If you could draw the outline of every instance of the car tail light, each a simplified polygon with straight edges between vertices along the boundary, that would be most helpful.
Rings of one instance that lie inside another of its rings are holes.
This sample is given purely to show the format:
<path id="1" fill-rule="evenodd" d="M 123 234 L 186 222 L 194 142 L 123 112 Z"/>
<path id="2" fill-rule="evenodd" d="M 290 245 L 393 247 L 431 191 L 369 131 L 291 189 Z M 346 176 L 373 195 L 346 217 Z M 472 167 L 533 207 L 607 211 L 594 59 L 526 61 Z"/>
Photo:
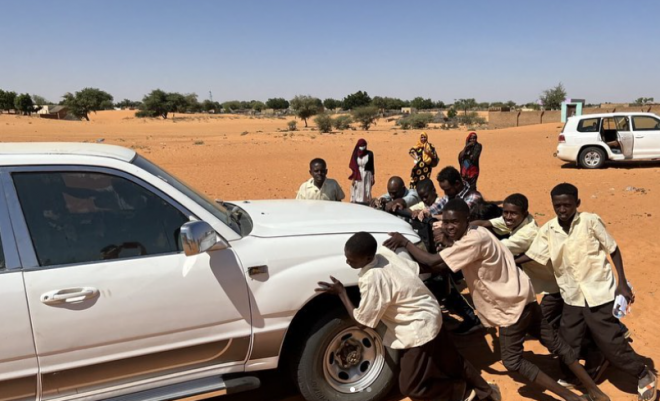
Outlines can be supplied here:
<path id="1" fill-rule="evenodd" d="M 558 140 L 558 142 L 563 143 L 565 142 L 565 136 L 562 134 L 560 134 Z"/>

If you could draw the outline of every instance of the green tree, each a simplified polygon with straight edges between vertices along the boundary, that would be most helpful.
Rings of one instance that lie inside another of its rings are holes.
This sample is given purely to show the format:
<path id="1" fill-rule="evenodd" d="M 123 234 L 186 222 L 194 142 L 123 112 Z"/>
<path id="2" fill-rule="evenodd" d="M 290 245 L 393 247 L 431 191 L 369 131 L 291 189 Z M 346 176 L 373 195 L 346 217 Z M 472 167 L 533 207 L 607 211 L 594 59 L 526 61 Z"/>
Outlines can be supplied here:
<path id="1" fill-rule="evenodd" d="M 386 109 L 389 110 L 401 110 L 401 108 L 405 107 L 409 104 L 402 100 L 398 98 L 392 98 L 386 97 L 385 99 L 386 105 Z"/>
<path id="2" fill-rule="evenodd" d="M 202 111 L 202 105 L 198 100 L 198 95 L 195 93 L 184 94 L 187 104 L 187 106 L 185 111 L 192 113 L 198 113 Z"/>
<path id="3" fill-rule="evenodd" d="M 333 122 L 333 126 L 338 130 L 346 130 L 350 128 L 350 125 L 352 121 L 352 119 L 350 115 L 340 115 L 335 118 Z"/>
<path id="4" fill-rule="evenodd" d="M 17 97 L 18 96 L 16 92 L 11 91 L 7 91 L 0 94 L 1 98 L 0 99 L 0 109 L 5 111 L 10 112 L 10 110 L 15 110 L 15 101 Z"/>
<path id="5" fill-rule="evenodd" d="M 633 102 L 634 104 L 639 106 L 644 105 L 648 103 L 652 103 L 654 102 L 654 98 L 650 97 L 640 97 Z"/>
<path id="6" fill-rule="evenodd" d="M 524 105 L 524 107 L 528 109 L 539 110 L 540 110 L 540 106 L 538 103 L 534 102 L 531 102 Z"/>
<path id="7" fill-rule="evenodd" d="M 488 102 L 482 102 L 478 104 L 478 108 L 482 110 L 486 110 L 490 107 L 490 103 Z"/>
<path id="8" fill-rule="evenodd" d="M 373 106 L 366 106 L 353 109 L 352 114 L 354 121 L 360 123 L 362 129 L 369 130 L 370 126 L 375 122 L 378 117 L 379 111 L 377 107 Z"/>
<path id="9" fill-rule="evenodd" d="M 283 110 L 288 109 L 290 104 L 289 103 L 286 99 L 282 98 L 271 98 L 267 100 L 266 104 L 267 108 L 269 108 L 275 110 Z"/>
<path id="10" fill-rule="evenodd" d="M 315 122 L 320 132 L 325 133 L 329 133 L 332 129 L 333 124 L 333 120 L 329 114 L 325 113 L 320 113 L 314 118 L 314 122 Z"/>
<path id="11" fill-rule="evenodd" d="M 559 83 L 556 87 L 544 91 L 540 97 L 542 103 L 544 108 L 548 110 L 557 110 L 561 108 L 561 104 L 566 98 L 567 93 L 562 83 Z"/>
<path id="12" fill-rule="evenodd" d="M 367 93 L 368 92 L 359 91 L 349 95 L 344 98 L 343 103 L 345 109 L 349 110 L 353 110 L 359 107 L 363 107 L 371 105 L 371 99 Z"/>
<path id="13" fill-rule="evenodd" d="M 290 101 L 290 105 L 296 112 L 297 116 L 303 120 L 305 124 L 305 127 L 307 127 L 307 119 L 317 114 L 321 110 L 322 106 L 322 102 L 318 99 L 311 96 L 297 95 Z"/>
<path id="14" fill-rule="evenodd" d="M 447 112 L 447 118 L 449 119 L 453 119 L 457 117 L 457 112 L 455 108 L 453 107 L 451 107 Z"/>
<path id="15" fill-rule="evenodd" d="M 183 95 L 179 93 L 173 92 L 172 93 L 168 93 L 166 98 L 167 102 L 168 111 L 173 114 L 174 119 L 174 113 L 184 113 L 188 110 L 189 104 L 188 99 Z"/>
<path id="16" fill-rule="evenodd" d="M 233 101 L 228 101 L 223 103 L 222 106 L 225 112 L 230 113 L 239 110 L 243 108 L 241 102 L 237 100 L 231 100 Z"/>
<path id="17" fill-rule="evenodd" d="M 437 103 L 436 101 L 435 107 L 438 109 L 445 109 L 446 107 L 445 103 L 442 101 L 438 101 Z"/>
<path id="18" fill-rule="evenodd" d="M 137 101 L 132 101 L 128 99 L 123 99 L 123 100 L 117 103 L 115 103 L 115 107 L 123 109 L 133 109 L 138 108 L 141 104 L 141 102 Z"/>
<path id="19" fill-rule="evenodd" d="M 323 105 L 326 110 L 334 110 L 342 107 L 342 101 L 331 98 L 328 98 L 323 101 Z"/>
<path id="20" fill-rule="evenodd" d="M 14 103 L 14 108 L 19 112 L 24 115 L 31 115 L 31 113 L 35 111 L 34 106 L 33 100 L 29 94 L 25 93 L 17 96 Z"/>
<path id="21" fill-rule="evenodd" d="M 505 103 L 505 106 L 510 107 L 508 108 L 513 109 L 517 108 L 517 103 L 511 100 Z"/>
<path id="22" fill-rule="evenodd" d="M 89 113 L 102 110 L 109 105 L 112 105 L 113 97 L 108 93 L 96 88 L 85 88 L 80 91 L 74 93 L 76 94 L 66 93 L 63 97 L 64 105 L 68 107 L 70 112 L 79 119 L 84 119 L 89 122 Z"/>
<path id="23" fill-rule="evenodd" d="M 167 97 L 167 93 L 159 89 L 157 89 L 144 96 L 140 109 L 141 113 L 136 113 L 136 116 L 141 117 L 151 116 L 156 117 L 161 117 L 166 120 L 169 112 Z"/>
<path id="24" fill-rule="evenodd" d="M 255 100 L 251 102 L 250 108 L 255 111 L 260 112 L 266 108 L 266 104 L 260 101 Z"/>
<path id="25" fill-rule="evenodd" d="M 430 98 L 428 99 L 424 99 L 421 97 L 416 97 L 409 103 L 412 105 L 410 106 L 419 110 L 426 110 L 434 108 L 435 104 Z"/>
<path id="26" fill-rule="evenodd" d="M 474 98 L 470 98 L 468 99 L 459 99 L 454 103 L 454 107 L 455 109 L 464 111 L 464 115 L 467 116 L 467 112 L 477 107 L 479 105 L 478 104 Z"/>

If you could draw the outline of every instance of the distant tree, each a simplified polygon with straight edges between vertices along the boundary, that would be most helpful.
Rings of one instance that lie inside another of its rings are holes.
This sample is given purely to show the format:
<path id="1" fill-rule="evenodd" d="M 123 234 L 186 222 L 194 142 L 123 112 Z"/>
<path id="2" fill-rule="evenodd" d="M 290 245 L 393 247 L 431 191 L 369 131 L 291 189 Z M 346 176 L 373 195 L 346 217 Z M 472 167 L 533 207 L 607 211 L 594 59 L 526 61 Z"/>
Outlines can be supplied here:
<path id="1" fill-rule="evenodd" d="M 531 102 L 524 105 L 524 107 L 528 109 L 539 110 L 540 110 L 540 106 L 538 103 L 534 102 Z"/>
<path id="2" fill-rule="evenodd" d="M 24 115 L 31 115 L 35 110 L 33 100 L 29 94 L 25 93 L 17 96 L 14 103 L 14 108 L 19 112 Z"/>
<path id="3" fill-rule="evenodd" d="M 650 97 L 641 97 L 632 102 L 636 105 L 643 105 L 654 102 L 654 98 Z"/>
<path id="4" fill-rule="evenodd" d="M 474 98 L 470 98 L 468 99 L 459 99 L 454 103 L 454 107 L 455 109 L 464 111 L 464 115 L 467 116 L 467 112 L 477 107 L 479 105 L 478 104 Z"/>
<path id="5" fill-rule="evenodd" d="M 333 120 L 329 114 L 325 113 L 320 113 L 314 118 L 314 122 L 315 122 L 320 132 L 325 133 L 329 133 L 332 129 L 333 124 Z"/>
<path id="6" fill-rule="evenodd" d="M 371 99 L 367 93 L 368 92 L 359 91 L 349 95 L 344 98 L 343 103 L 345 109 L 350 110 L 354 110 L 355 108 L 367 106 L 371 104 Z"/>
<path id="7" fill-rule="evenodd" d="M 482 102 L 478 104 L 478 108 L 483 110 L 487 110 L 489 108 L 491 104 L 488 102 Z"/>
<path id="8" fill-rule="evenodd" d="M 141 113 L 136 113 L 136 116 L 141 117 L 152 116 L 157 117 L 161 117 L 166 120 L 169 112 L 167 97 L 167 93 L 159 89 L 156 89 L 143 97 L 142 103 L 140 109 Z"/>
<path id="9" fill-rule="evenodd" d="M 217 102 L 214 102 L 208 99 L 207 99 L 202 102 L 202 109 L 203 111 L 208 113 L 212 111 L 216 111 L 215 104 Z"/>
<path id="10" fill-rule="evenodd" d="M 566 98 L 567 93 L 562 83 L 560 83 L 552 89 L 545 90 L 540 97 L 542 103 L 544 108 L 548 110 L 557 110 L 561 108 L 561 104 Z"/>
<path id="11" fill-rule="evenodd" d="M 404 101 L 398 98 L 391 98 L 387 97 L 385 98 L 386 104 L 386 109 L 389 110 L 400 110 L 401 108 L 409 106 L 409 102 Z"/>
<path id="12" fill-rule="evenodd" d="M 453 119 L 457 117 L 457 112 L 455 108 L 453 107 L 451 107 L 447 112 L 447 118 L 449 119 Z"/>
<path id="13" fill-rule="evenodd" d="M 239 110 L 243 108 L 244 104 L 237 100 L 232 100 L 234 101 L 229 101 L 222 103 L 222 106 L 225 112 L 230 113 Z"/>
<path id="14" fill-rule="evenodd" d="M 5 110 L 6 110 L 9 114 L 10 110 L 15 110 L 15 100 L 18 96 L 16 92 L 11 91 L 7 91 L 2 94 L 2 98 L 0 100 L 0 109 Z"/>
<path id="15" fill-rule="evenodd" d="M 337 117 L 336 117 L 333 122 L 333 126 L 338 130 L 345 130 L 350 128 L 350 125 L 352 121 L 352 119 L 350 115 L 341 115 Z"/>
<path id="16" fill-rule="evenodd" d="M 435 107 L 435 103 L 429 98 L 425 99 L 421 97 L 416 97 L 409 103 L 412 105 L 410 106 L 419 110 L 425 110 L 432 109 Z"/>
<path id="17" fill-rule="evenodd" d="M 34 104 L 37 105 L 47 105 L 52 104 L 51 102 L 47 100 L 43 97 L 38 95 L 32 95 L 32 99 Z"/>
<path id="18" fill-rule="evenodd" d="M 173 114 L 173 119 L 175 113 L 184 113 L 188 110 L 189 104 L 187 97 L 179 93 L 173 92 L 172 93 L 168 93 L 166 98 L 167 102 L 168 111 Z"/>
<path id="19" fill-rule="evenodd" d="M 66 93 L 63 97 L 64 103 L 72 114 L 78 118 L 89 121 L 89 113 L 102 110 L 109 105 L 112 107 L 113 96 L 106 92 L 96 88 L 85 88 L 80 91 L 74 93 L 76 94 Z"/>
<path id="20" fill-rule="evenodd" d="M 371 104 L 379 109 L 379 110 L 382 114 L 386 110 L 387 104 L 387 99 L 383 97 L 378 96 L 374 96 L 372 100 Z"/>
<path id="21" fill-rule="evenodd" d="M 360 123 L 362 129 L 369 130 L 370 126 L 375 122 L 378 117 L 379 111 L 377 107 L 373 106 L 367 106 L 363 107 L 360 107 L 353 109 L 352 114 L 353 120 Z"/>
<path id="22" fill-rule="evenodd" d="M 255 101 L 251 101 L 250 108 L 255 111 L 260 112 L 266 108 L 266 106 L 264 102 L 253 100 Z"/>
<path id="23" fill-rule="evenodd" d="M 307 127 L 307 119 L 315 115 L 320 111 L 322 106 L 322 102 L 318 99 L 311 96 L 297 95 L 290 101 L 290 105 L 296 112 L 297 116 L 303 120 L 305 124 L 305 127 Z"/>
<path id="24" fill-rule="evenodd" d="M 289 103 L 286 99 L 282 98 L 271 98 L 267 100 L 266 104 L 267 108 L 273 109 L 276 110 L 283 110 L 288 109 L 290 104 Z"/>
<path id="25" fill-rule="evenodd" d="M 198 100 L 198 95 L 195 93 L 190 93 L 184 95 L 187 104 L 186 111 L 192 113 L 198 113 L 202 111 L 202 105 Z"/>
<path id="26" fill-rule="evenodd" d="M 518 108 L 517 107 L 517 103 L 511 100 L 505 103 L 506 106 L 512 109 Z"/>
<path id="27" fill-rule="evenodd" d="M 328 98 L 323 101 L 323 105 L 326 110 L 334 110 L 342 107 L 342 101 L 331 98 Z"/>
<path id="28" fill-rule="evenodd" d="M 123 99 L 123 100 L 117 103 L 115 103 L 115 107 L 123 109 L 133 109 L 138 108 L 141 104 L 141 102 L 137 101 L 132 101 L 128 99 Z"/>
<path id="29" fill-rule="evenodd" d="M 442 101 L 438 101 L 437 103 L 436 101 L 435 107 L 439 109 L 445 109 L 446 107 L 445 103 Z"/>

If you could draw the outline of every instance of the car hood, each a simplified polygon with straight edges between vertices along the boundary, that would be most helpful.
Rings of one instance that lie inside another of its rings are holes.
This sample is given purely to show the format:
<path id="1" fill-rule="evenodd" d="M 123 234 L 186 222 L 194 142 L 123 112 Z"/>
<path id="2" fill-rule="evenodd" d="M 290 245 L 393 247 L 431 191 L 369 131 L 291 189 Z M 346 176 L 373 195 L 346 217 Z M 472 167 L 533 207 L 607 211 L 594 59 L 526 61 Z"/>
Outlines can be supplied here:
<path id="1" fill-rule="evenodd" d="M 369 207 L 355 204 L 327 201 L 274 200 L 248 201 L 230 202 L 243 209 L 248 213 L 253 223 L 253 229 L 249 235 L 259 237 L 274 237 L 329 234 L 352 233 L 362 231 L 374 233 L 384 233 L 396 231 L 406 234 L 417 236 L 408 222 L 382 211 L 376 210 Z"/>

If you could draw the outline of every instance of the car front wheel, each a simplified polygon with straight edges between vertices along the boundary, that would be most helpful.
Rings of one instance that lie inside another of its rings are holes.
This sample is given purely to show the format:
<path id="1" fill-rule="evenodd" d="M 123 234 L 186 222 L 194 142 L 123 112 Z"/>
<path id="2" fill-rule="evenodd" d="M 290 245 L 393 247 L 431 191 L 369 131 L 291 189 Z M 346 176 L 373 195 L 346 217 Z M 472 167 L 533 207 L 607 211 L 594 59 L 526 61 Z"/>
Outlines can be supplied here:
<path id="1" fill-rule="evenodd" d="M 396 379 L 398 356 L 397 351 L 384 347 L 382 339 L 385 330 L 383 325 L 377 330 L 367 329 L 363 330 L 359 328 L 343 313 L 336 312 L 330 314 L 316 323 L 302 346 L 294 363 L 294 378 L 303 397 L 309 401 L 375 401 L 383 399 L 392 388 Z"/>
<path id="2" fill-rule="evenodd" d="M 586 147 L 580 154 L 578 162 L 581 167 L 589 169 L 596 169 L 601 168 L 604 164 L 606 160 L 606 154 L 601 148 L 597 147 Z"/>

